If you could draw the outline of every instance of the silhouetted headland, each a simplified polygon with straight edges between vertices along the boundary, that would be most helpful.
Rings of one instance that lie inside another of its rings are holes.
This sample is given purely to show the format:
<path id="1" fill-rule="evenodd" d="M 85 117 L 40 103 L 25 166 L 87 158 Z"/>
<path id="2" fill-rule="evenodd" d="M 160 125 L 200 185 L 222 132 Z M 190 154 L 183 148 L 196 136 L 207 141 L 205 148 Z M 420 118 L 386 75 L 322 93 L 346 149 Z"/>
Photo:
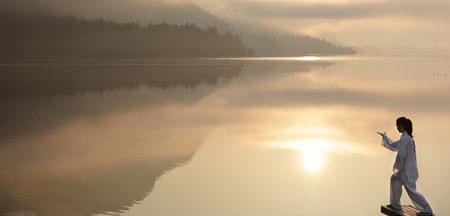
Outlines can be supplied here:
<path id="1" fill-rule="evenodd" d="M 245 45 L 251 49 L 254 56 L 299 56 L 315 54 L 318 55 L 350 55 L 358 52 L 357 48 L 353 47 L 340 45 L 326 40 L 313 37 L 306 35 L 288 33 L 271 28 L 270 25 L 259 25 L 250 21 L 246 24 L 229 20 L 222 20 L 195 3 L 187 1 L 181 4 L 171 4 L 164 1 L 155 0 L 151 1 L 125 1 L 115 0 L 109 1 L 99 0 L 79 1 L 61 0 L 57 1 L 49 0 L 4 0 L 0 2 L 0 10 L 26 14 L 56 15 L 59 16 L 73 16 L 90 20 L 99 18 L 120 23 L 126 23 L 132 21 L 146 26 L 148 22 L 157 23 L 165 23 L 178 26 L 182 26 L 186 23 L 192 23 L 203 29 L 210 27 L 216 28 L 222 35 L 228 32 L 241 38 Z"/>
<path id="2" fill-rule="evenodd" d="M 2 33 L 0 37 L 0 58 L 6 59 L 27 58 L 147 58 L 175 58 L 198 57 L 219 57 L 248 56 L 252 54 L 252 50 L 244 45 L 243 41 L 237 36 L 230 33 L 219 33 L 216 27 L 209 27 L 204 30 L 193 24 L 176 25 L 164 23 L 156 24 L 149 23 L 145 26 L 132 22 L 123 23 L 108 21 L 101 19 L 83 19 L 70 16 L 61 16 L 30 14 L 22 14 L 4 11 L 0 11 L 0 29 Z"/>

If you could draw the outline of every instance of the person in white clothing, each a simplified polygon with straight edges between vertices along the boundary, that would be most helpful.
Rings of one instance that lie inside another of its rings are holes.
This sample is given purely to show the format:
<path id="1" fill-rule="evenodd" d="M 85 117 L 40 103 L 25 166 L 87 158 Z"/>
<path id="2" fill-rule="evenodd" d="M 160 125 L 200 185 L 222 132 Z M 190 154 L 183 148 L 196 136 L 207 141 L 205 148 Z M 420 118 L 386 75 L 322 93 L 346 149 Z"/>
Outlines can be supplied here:
<path id="1" fill-rule="evenodd" d="M 401 207 L 400 200 L 402 192 L 402 186 L 404 186 L 410 198 L 415 206 L 420 212 L 418 215 L 433 215 L 433 210 L 423 195 L 416 190 L 416 182 L 418 178 L 418 170 L 417 166 L 415 144 L 412 133 L 413 131 L 412 122 L 409 118 L 401 117 L 396 120 L 396 125 L 399 132 L 402 133 L 400 140 L 394 142 L 387 136 L 385 132 L 376 132 L 382 136 L 382 145 L 391 151 L 398 152 L 393 167 L 393 173 L 391 177 L 390 188 L 390 204 L 387 206 L 396 210 L 401 211 Z"/>

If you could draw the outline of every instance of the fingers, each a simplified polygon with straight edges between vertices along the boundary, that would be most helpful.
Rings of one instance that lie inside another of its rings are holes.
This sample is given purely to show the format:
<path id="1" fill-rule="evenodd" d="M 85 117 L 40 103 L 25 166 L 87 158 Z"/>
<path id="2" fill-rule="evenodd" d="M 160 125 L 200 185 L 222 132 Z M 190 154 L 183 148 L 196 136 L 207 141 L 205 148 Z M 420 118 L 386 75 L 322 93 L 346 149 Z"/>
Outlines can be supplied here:
<path id="1" fill-rule="evenodd" d="M 384 136 L 386 133 L 387 132 L 377 132 L 379 135 Z"/>

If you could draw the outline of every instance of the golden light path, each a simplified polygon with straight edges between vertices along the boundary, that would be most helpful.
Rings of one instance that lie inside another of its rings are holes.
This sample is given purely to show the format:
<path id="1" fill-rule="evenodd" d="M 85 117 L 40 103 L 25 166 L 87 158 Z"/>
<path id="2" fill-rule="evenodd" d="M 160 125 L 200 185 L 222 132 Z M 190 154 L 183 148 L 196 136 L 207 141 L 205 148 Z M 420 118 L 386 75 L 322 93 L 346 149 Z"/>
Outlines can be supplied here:
<path id="1" fill-rule="evenodd" d="M 324 57 L 314 56 L 301 56 L 299 57 L 240 57 L 234 58 L 236 57 L 227 58 L 229 57 L 223 58 L 212 58 L 215 60 L 233 60 L 252 61 L 315 61 L 324 60 Z"/>
<path id="2" fill-rule="evenodd" d="M 321 60 L 321 57 L 315 56 L 305 56 L 301 57 L 296 57 L 296 60 L 305 61 L 317 61 Z"/>
<path id="3" fill-rule="evenodd" d="M 212 60 L 239 61 L 298 61 L 302 62 L 321 61 L 344 61 L 349 60 L 362 59 L 361 55 L 357 57 L 355 56 L 323 56 L 307 55 L 309 56 L 278 57 L 234 57 L 212 58 L 199 58 L 202 60 Z"/>

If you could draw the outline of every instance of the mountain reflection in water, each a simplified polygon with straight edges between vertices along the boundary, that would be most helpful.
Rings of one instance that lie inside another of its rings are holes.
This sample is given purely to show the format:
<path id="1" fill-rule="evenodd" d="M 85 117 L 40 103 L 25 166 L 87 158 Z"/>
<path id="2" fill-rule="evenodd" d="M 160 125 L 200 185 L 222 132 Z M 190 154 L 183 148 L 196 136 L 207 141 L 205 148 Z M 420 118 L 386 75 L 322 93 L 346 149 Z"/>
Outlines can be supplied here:
<path id="1" fill-rule="evenodd" d="M 118 63 L 103 62 L 99 64 L 90 62 L 25 62 L 1 63 L 0 68 L 0 119 L 0 213 L 29 211 L 39 215 L 85 215 L 122 212 L 143 199 L 151 192 L 156 180 L 164 173 L 189 161 L 212 129 L 221 120 L 192 110 L 195 105 L 211 93 L 237 79 L 261 79 L 265 77 L 285 76 L 292 73 L 305 72 L 330 65 L 324 62 L 306 63 L 301 62 L 279 65 L 272 63 L 253 65 L 243 74 L 244 63 L 231 61 L 218 63 L 205 61 L 199 62 Z M 266 70 L 272 67 L 278 70 Z"/>

